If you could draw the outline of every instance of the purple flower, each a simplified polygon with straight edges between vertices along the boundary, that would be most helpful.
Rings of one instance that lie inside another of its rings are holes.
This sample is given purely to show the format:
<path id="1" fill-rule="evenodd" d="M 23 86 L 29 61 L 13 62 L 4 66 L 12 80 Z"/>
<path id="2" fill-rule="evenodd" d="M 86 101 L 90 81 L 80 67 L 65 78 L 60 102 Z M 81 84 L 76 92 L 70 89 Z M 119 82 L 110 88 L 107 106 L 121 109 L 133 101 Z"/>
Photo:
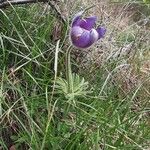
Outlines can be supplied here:
<path id="1" fill-rule="evenodd" d="M 97 16 L 92 16 L 84 19 L 82 18 L 81 17 L 83 13 L 83 11 L 75 15 L 75 16 L 72 22 L 70 34 L 71 40 L 73 45 L 79 48 L 86 48 L 90 47 L 90 46 L 101 38 L 103 38 L 105 34 L 106 30 L 104 27 L 98 27 L 96 30 L 94 27 L 96 23 L 97 18 L 95 17 Z"/>

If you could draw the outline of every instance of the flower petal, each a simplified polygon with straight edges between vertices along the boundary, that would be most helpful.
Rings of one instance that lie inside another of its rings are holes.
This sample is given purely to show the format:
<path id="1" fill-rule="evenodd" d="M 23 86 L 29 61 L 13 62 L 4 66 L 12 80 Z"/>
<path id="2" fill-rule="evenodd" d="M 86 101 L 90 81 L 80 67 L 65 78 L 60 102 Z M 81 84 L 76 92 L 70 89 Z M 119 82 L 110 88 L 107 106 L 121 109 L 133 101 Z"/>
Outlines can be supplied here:
<path id="1" fill-rule="evenodd" d="M 106 28 L 102 27 L 100 27 L 96 29 L 99 35 L 99 38 L 97 39 L 103 38 L 106 32 Z"/>
<path id="2" fill-rule="evenodd" d="M 80 26 L 81 27 L 87 30 L 91 30 L 94 26 L 97 19 L 97 17 L 95 16 L 91 16 L 93 17 L 90 17 L 80 20 L 79 24 Z"/>
<path id="3" fill-rule="evenodd" d="M 87 43 L 86 47 L 89 47 L 93 44 L 98 40 L 99 36 L 98 32 L 94 29 L 93 28 L 90 32 L 90 38 L 88 44 Z"/>
<path id="4" fill-rule="evenodd" d="M 76 26 L 72 28 L 71 33 L 71 40 L 73 45 L 79 48 L 86 48 L 90 40 L 90 32 L 87 30 L 85 30 L 79 27 L 80 26 Z"/>
<path id="5" fill-rule="evenodd" d="M 84 11 L 79 11 L 81 12 L 77 13 L 73 19 L 72 23 L 72 27 L 78 25 L 81 20 L 81 17 Z"/>

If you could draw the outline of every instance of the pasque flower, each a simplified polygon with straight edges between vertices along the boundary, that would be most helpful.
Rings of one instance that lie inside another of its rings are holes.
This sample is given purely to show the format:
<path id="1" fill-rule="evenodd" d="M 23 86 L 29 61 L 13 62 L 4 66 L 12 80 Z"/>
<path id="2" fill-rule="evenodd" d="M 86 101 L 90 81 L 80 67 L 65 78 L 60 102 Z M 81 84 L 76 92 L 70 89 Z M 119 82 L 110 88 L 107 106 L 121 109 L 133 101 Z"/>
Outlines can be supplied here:
<path id="1" fill-rule="evenodd" d="M 101 38 L 103 38 L 105 34 L 106 30 L 104 27 L 102 27 L 94 28 L 97 19 L 96 16 L 92 16 L 87 18 L 82 18 L 83 11 L 75 15 L 75 17 L 73 19 L 71 27 L 70 36 L 71 40 L 73 45 L 79 48 L 86 48 L 90 47 L 90 46 Z"/>

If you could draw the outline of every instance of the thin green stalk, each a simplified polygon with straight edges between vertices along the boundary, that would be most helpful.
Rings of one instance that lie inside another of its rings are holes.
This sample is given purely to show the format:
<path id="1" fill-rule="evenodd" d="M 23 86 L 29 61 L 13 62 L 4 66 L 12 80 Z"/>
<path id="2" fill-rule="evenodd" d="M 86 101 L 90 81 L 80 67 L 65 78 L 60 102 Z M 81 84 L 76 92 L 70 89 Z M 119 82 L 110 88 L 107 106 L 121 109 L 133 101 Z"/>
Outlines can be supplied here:
<path id="1" fill-rule="evenodd" d="M 73 91 L 73 86 L 72 75 L 71 64 L 70 57 L 71 49 L 71 45 L 70 45 L 67 50 L 66 55 L 66 75 L 68 86 L 68 93 L 72 93 Z"/>
<path id="2" fill-rule="evenodd" d="M 42 143 L 41 149 L 39 150 L 43 150 L 45 145 L 47 135 L 51 120 L 53 116 L 54 111 L 56 103 L 57 103 L 58 99 L 56 100 L 52 108 L 52 112 L 51 109 L 51 102 L 53 98 L 55 89 L 56 80 L 57 76 L 58 62 L 58 56 L 59 48 L 60 40 L 57 41 L 55 56 L 54 70 L 55 72 L 54 78 L 54 82 L 52 92 L 50 103 L 48 105 L 48 97 L 47 100 L 47 104 L 48 114 L 48 118 L 46 128 L 44 137 Z"/>
<path id="3" fill-rule="evenodd" d="M 5 67 L 4 67 L 1 81 L 0 94 L 0 117 L 1 117 L 3 112 L 2 111 L 2 107 L 3 93 L 3 83 L 5 71 Z"/>
<path id="4" fill-rule="evenodd" d="M 83 10 L 84 13 L 90 9 L 96 6 L 95 4 L 93 5 L 92 5 Z"/>

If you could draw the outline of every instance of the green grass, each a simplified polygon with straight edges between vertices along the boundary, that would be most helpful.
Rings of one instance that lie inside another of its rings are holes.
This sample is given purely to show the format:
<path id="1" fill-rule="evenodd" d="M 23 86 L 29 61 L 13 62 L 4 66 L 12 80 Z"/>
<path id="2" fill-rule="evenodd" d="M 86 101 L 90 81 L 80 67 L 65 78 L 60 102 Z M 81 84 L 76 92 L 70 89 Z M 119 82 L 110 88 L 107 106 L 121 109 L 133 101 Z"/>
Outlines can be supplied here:
<path id="1" fill-rule="evenodd" d="M 65 59 L 65 53 L 68 46 L 67 38 L 68 28 L 60 22 L 52 11 L 47 9 L 43 11 L 44 6 L 36 5 L 25 6 L 27 5 L 0 10 L 0 80 L 1 84 L 0 93 L 0 149 L 9 149 L 12 145 L 18 150 L 25 150 L 29 149 L 38 150 L 91 150 L 97 150 L 101 149 L 106 150 L 148 150 L 150 146 L 150 121 L 149 117 L 150 105 L 150 93 L 149 82 L 150 78 L 149 73 L 143 74 L 140 70 L 144 62 L 149 59 L 149 38 L 150 33 L 138 29 L 136 25 L 132 28 L 132 25 L 123 31 L 115 30 L 116 47 L 121 47 L 125 44 L 135 43 L 132 49 L 134 53 L 130 57 L 126 56 L 116 59 L 112 59 L 107 53 L 102 64 L 98 65 L 94 62 L 84 69 L 78 61 L 72 59 L 73 65 L 73 70 L 77 75 L 74 79 L 74 87 L 79 94 L 71 99 L 69 99 L 65 91 L 67 87 L 66 80 L 58 85 L 57 77 L 66 78 L 66 73 L 65 68 L 66 64 Z M 57 71 L 54 68 L 55 58 L 58 64 Z M 108 26 L 108 36 L 112 27 L 111 22 Z M 58 53 L 58 59 L 56 59 L 56 52 L 59 46 L 61 49 Z M 56 28 L 61 25 L 61 32 L 56 32 Z M 127 62 L 132 68 L 124 68 Z M 107 35 L 103 44 L 108 44 Z M 57 41 L 55 36 L 59 36 L 60 42 Z M 72 56 L 76 53 L 74 49 Z M 122 65 L 123 60 L 127 61 Z M 89 85 L 87 90 L 87 81 Z M 83 83 L 83 76 L 85 81 Z"/>

